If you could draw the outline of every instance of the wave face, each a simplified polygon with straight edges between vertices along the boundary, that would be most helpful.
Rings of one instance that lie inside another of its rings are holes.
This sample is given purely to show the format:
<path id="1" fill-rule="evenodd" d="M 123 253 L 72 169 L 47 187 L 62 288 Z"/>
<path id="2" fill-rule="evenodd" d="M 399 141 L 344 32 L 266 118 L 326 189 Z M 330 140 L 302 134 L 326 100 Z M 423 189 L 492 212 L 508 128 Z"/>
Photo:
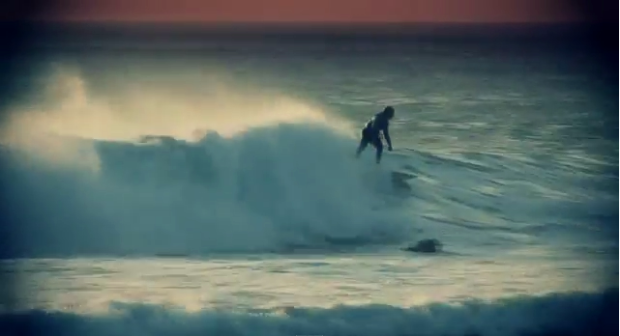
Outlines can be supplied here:
<path id="1" fill-rule="evenodd" d="M 93 172 L 80 166 L 46 166 L 22 152 L 5 154 L 4 171 L 5 215 L 11 224 L 12 249 L 6 252 L 10 255 L 55 255 L 100 253 L 125 254 L 197 254 L 211 252 L 249 252 L 284 251 L 296 248 L 328 249 L 375 244 L 395 243 L 407 238 L 409 223 L 382 195 L 391 188 L 388 171 L 351 158 L 355 142 L 319 124 L 282 124 L 273 126 L 258 127 L 228 138 L 210 132 L 196 143 L 157 136 L 145 143 L 73 140 L 74 146 L 93 151 L 87 157 L 96 157 L 97 171 Z"/>
<path id="2" fill-rule="evenodd" d="M 617 335 L 618 292 L 617 289 L 597 294 L 572 293 L 547 295 L 543 297 L 520 297 L 492 302 L 470 301 L 460 305 L 438 304 L 409 308 L 403 308 L 385 305 L 349 306 L 338 306 L 327 309 L 299 308 L 286 308 L 279 312 L 261 311 L 232 313 L 214 310 L 205 310 L 193 313 L 168 307 L 136 304 L 114 304 L 110 313 L 98 315 L 83 315 L 65 312 L 46 312 L 35 310 L 0 315 L 0 330 L 3 335 L 37 335 L 41 334 L 64 335 L 85 335 L 97 329 L 97 335 L 247 335 L 343 335 L 384 335 L 450 335 L 510 336 L 525 335 L 532 336 L 555 335 Z"/>

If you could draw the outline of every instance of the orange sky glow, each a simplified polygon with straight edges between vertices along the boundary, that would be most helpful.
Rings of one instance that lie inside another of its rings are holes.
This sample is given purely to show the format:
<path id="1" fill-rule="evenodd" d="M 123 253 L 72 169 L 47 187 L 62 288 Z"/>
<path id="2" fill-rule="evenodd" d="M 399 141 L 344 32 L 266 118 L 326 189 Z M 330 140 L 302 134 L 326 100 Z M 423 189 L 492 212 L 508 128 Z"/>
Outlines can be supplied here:
<path id="1" fill-rule="evenodd" d="M 58 21 L 117 21 L 140 22 L 148 21 L 165 22 L 404 22 L 470 22 L 475 23 L 498 22 L 555 22 L 579 20 L 579 13 L 565 0 L 173 0 L 59 0 L 36 17 L 40 19 Z"/>

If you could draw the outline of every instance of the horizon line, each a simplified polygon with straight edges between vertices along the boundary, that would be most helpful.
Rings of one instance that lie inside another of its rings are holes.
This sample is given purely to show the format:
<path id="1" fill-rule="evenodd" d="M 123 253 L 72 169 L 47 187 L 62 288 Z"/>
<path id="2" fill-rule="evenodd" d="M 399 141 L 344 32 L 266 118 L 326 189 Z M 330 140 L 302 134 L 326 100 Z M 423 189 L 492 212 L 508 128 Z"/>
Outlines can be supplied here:
<path id="1" fill-rule="evenodd" d="M 7 23 L 36 24 L 40 23 L 47 24 L 136 24 L 188 25 L 218 25 L 222 26 L 239 25 L 335 25 L 339 26 L 372 25 L 480 25 L 566 25 L 591 24 L 594 22 L 587 20 L 561 20 L 509 21 L 475 21 L 471 20 L 447 21 L 343 21 L 329 20 L 325 21 L 311 20 L 303 20 L 289 21 L 285 20 L 271 21 L 246 21 L 224 20 L 220 21 L 210 20 L 119 20 L 112 19 L 108 20 L 94 19 L 96 20 L 78 19 L 34 19 L 28 19 L 6 20 L 0 19 L 0 24 Z"/>

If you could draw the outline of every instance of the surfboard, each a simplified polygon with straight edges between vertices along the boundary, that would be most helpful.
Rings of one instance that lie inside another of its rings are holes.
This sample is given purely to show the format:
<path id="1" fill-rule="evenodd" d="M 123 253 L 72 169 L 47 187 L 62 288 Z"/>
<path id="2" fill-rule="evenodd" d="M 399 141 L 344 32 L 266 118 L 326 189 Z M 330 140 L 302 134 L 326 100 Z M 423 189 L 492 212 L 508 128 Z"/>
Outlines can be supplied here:
<path id="1" fill-rule="evenodd" d="M 406 182 L 416 177 L 416 175 L 410 173 L 399 171 L 391 171 L 391 181 L 394 188 L 398 190 L 405 191 L 411 191 L 411 186 Z"/>
<path id="2" fill-rule="evenodd" d="M 416 175 L 411 173 L 399 171 L 391 171 L 391 175 L 393 179 L 402 180 L 407 180 L 412 179 L 417 177 Z"/>

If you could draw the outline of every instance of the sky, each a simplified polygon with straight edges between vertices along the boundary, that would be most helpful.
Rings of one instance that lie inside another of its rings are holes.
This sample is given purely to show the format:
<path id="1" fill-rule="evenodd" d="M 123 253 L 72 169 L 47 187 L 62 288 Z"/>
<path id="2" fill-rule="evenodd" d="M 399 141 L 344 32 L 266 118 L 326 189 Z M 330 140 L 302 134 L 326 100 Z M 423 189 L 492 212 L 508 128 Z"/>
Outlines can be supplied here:
<path id="1" fill-rule="evenodd" d="M 568 4 L 570 0 L 55 0 L 54 4 L 38 15 L 39 19 L 58 21 L 126 21 L 131 22 L 152 21 L 175 22 L 373 22 L 472 22 L 476 23 L 495 22 L 545 22 L 574 21 L 579 19 L 579 14 Z"/>

